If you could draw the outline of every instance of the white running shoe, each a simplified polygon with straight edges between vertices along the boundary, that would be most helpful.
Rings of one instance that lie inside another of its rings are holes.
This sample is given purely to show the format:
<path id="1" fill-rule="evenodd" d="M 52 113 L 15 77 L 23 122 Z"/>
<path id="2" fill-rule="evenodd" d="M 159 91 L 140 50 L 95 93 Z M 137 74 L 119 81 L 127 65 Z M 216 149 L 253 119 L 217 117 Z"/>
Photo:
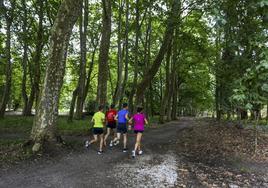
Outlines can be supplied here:
<path id="1" fill-rule="evenodd" d="M 111 141 L 109 145 L 111 148 L 113 145 L 113 141 Z"/>
<path id="2" fill-rule="evenodd" d="M 135 158 L 136 154 L 136 151 L 134 149 L 132 152 L 132 158 Z"/>
<path id="3" fill-rule="evenodd" d="M 85 143 L 85 147 L 88 148 L 89 146 L 90 145 L 88 139 Z"/>
<path id="4" fill-rule="evenodd" d="M 113 142 L 114 146 L 115 146 L 119 144 L 119 140 L 115 140 L 117 141 Z"/>
<path id="5" fill-rule="evenodd" d="M 141 151 L 140 149 L 138 152 L 138 155 L 142 155 L 143 153 L 142 149 Z"/>

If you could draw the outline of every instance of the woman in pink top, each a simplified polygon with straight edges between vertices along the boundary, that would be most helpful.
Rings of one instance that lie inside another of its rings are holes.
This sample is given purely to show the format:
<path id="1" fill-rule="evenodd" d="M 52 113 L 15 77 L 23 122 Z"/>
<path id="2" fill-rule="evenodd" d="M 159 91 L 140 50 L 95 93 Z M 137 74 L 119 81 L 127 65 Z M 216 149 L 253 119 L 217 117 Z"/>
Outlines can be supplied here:
<path id="1" fill-rule="evenodd" d="M 136 137 L 136 141 L 134 149 L 132 152 L 132 156 L 133 158 L 136 156 L 136 152 L 138 149 L 138 154 L 140 155 L 142 154 L 141 145 L 141 140 L 144 129 L 144 125 L 147 124 L 148 124 L 148 122 L 145 116 L 142 112 L 143 109 L 140 107 L 138 107 L 137 110 L 137 112 L 129 121 L 131 124 L 134 120 L 134 132 L 135 132 L 137 136 Z"/>

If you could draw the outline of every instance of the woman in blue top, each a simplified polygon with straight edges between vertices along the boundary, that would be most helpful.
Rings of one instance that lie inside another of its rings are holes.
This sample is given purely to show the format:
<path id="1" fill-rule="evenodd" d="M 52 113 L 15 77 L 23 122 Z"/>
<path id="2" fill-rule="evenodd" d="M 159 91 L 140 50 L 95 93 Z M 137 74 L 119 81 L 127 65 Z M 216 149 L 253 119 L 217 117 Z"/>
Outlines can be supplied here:
<path id="1" fill-rule="evenodd" d="M 127 123 L 129 119 L 128 104 L 126 103 L 123 104 L 123 109 L 119 111 L 115 117 L 115 118 L 118 122 L 117 129 L 117 136 L 113 141 L 113 145 L 115 145 L 119 144 L 119 139 L 120 141 L 121 134 L 123 134 L 123 146 L 124 144 L 123 152 L 127 152 Z"/>

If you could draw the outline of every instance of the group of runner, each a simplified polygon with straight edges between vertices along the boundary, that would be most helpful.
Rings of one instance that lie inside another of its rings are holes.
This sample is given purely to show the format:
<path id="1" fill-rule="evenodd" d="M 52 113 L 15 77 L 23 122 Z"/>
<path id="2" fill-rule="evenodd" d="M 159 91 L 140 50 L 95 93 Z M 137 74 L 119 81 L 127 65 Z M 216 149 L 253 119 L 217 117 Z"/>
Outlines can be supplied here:
<path id="1" fill-rule="evenodd" d="M 136 135 L 136 141 L 132 151 L 132 157 L 135 158 L 136 154 L 140 155 L 144 152 L 141 149 L 141 140 L 144 129 L 145 124 L 149 124 L 143 112 L 143 109 L 140 107 L 137 108 L 137 111 L 131 118 L 128 109 L 128 104 L 124 103 L 122 109 L 117 112 L 115 109 L 115 105 L 112 104 L 106 114 L 104 114 L 104 106 L 99 106 L 98 112 L 93 115 L 92 122 L 94 123 L 93 128 L 93 139 L 85 141 L 85 147 L 88 148 L 91 144 L 96 143 L 99 139 L 100 141 L 99 149 L 97 154 L 103 154 L 103 149 L 107 144 L 107 140 L 109 136 L 113 131 L 113 137 L 110 142 L 109 146 L 112 147 L 118 145 L 120 142 L 121 135 L 123 135 L 123 152 L 127 152 L 127 134 L 128 130 L 133 130 Z M 107 130 L 106 134 L 104 136 L 104 128 L 106 124 Z"/>

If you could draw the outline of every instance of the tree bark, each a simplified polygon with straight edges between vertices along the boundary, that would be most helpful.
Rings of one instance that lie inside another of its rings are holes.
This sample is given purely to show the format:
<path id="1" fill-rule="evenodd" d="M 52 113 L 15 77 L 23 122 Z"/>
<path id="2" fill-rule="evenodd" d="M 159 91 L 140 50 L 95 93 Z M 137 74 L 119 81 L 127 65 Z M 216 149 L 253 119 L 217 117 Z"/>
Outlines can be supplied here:
<path id="1" fill-rule="evenodd" d="M 7 104 L 10 98 L 11 87 L 12 79 L 12 71 L 11 52 L 11 28 L 14 16 L 15 1 L 12 1 L 11 4 L 11 8 L 8 10 L 1 2 L 1 7 L 2 5 L 5 13 L 6 14 L 4 14 L 6 22 L 6 33 L 5 50 L 6 68 L 5 73 L 6 81 L 2 98 L 0 106 L 0 118 L 3 118 L 5 113 Z"/>
<path id="2" fill-rule="evenodd" d="M 139 52 L 138 54 L 139 43 L 140 27 L 139 22 L 140 18 L 139 5 L 139 0 L 136 0 L 136 21 L 135 19 L 136 25 L 136 30 L 135 43 L 134 60 L 134 77 L 132 87 L 129 98 L 129 108 L 131 113 L 133 113 L 134 109 L 132 108 L 134 107 L 133 100 L 136 89 L 138 76 L 138 70 L 139 58 L 138 60 Z"/>
<path id="3" fill-rule="evenodd" d="M 153 6 L 149 6 L 148 24 L 147 26 L 146 33 L 145 50 L 144 55 L 145 53 L 144 59 L 144 63 L 145 63 L 143 71 L 143 73 L 146 73 L 147 68 L 150 66 L 151 54 L 151 35 L 152 31 L 151 27 L 152 23 L 151 8 Z M 150 90 L 146 92 L 146 100 L 145 111 L 147 112 L 147 116 L 151 116 L 152 114 L 151 108 L 150 92 L 151 94 Z"/>
<path id="4" fill-rule="evenodd" d="M 36 7 L 38 14 L 38 27 L 36 37 L 36 44 L 35 51 L 33 59 L 34 64 L 31 70 L 29 70 L 33 72 L 32 76 L 31 87 L 31 92 L 29 97 L 28 98 L 28 102 L 25 108 L 24 109 L 23 113 L 26 117 L 32 115 L 32 109 L 35 102 L 35 109 L 37 109 L 40 91 L 41 72 L 41 68 L 42 52 L 44 44 L 44 28 L 43 24 L 44 20 L 44 1 L 40 0 L 37 0 L 37 4 Z"/>
<path id="5" fill-rule="evenodd" d="M 151 67 L 144 76 L 141 82 L 137 85 L 136 96 L 136 105 L 137 105 L 141 104 L 143 97 L 145 91 L 156 74 L 161 64 L 165 54 L 167 51 L 169 45 L 170 45 L 174 31 L 176 25 L 177 19 L 178 14 L 179 16 L 179 1 L 175 0 L 174 1 L 172 7 L 172 9 L 169 17 L 167 21 L 167 23 L 168 21 L 167 28 L 164 35 L 163 42 L 157 55 Z"/>
<path id="6" fill-rule="evenodd" d="M 125 32 L 125 65 L 124 74 L 124 78 L 122 86 L 121 97 L 119 100 L 119 107 L 121 106 L 123 101 L 123 97 L 125 93 L 125 90 L 128 79 L 128 70 L 129 66 L 128 68 L 129 60 L 129 50 L 128 52 L 129 48 L 129 0 L 126 0 L 126 15 Z"/>
<path id="7" fill-rule="evenodd" d="M 98 73 L 98 81 L 97 100 L 96 100 L 98 105 L 104 105 L 106 104 L 107 96 L 107 91 L 108 71 L 108 63 L 110 43 L 111 31 L 111 0 L 102 0 L 103 11 L 102 24 L 103 24 L 102 31 L 102 36 L 100 46 L 99 60 Z"/>
<path id="8" fill-rule="evenodd" d="M 266 122 L 268 122 L 268 102 L 266 105 Z"/>
<path id="9" fill-rule="evenodd" d="M 170 66 L 171 50 L 171 44 L 170 46 L 167 53 L 166 62 L 166 84 L 165 82 L 166 86 L 164 96 L 161 102 L 160 108 L 160 112 L 159 121 L 160 123 L 164 123 L 164 118 L 166 114 L 166 110 L 168 102 L 170 90 Z"/>
<path id="10" fill-rule="evenodd" d="M 80 71 L 78 84 L 77 89 L 78 87 L 77 98 L 76 107 L 75 118 L 77 119 L 81 119 L 83 114 L 84 101 L 85 89 L 86 76 L 87 52 L 87 36 L 88 16 L 88 0 L 84 0 L 84 7 L 82 12 L 79 26 L 80 34 Z"/>
<path id="11" fill-rule="evenodd" d="M 177 105 L 178 101 L 178 76 L 176 73 L 175 78 L 176 76 L 174 84 L 174 89 L 173 87 L 174 92 L 172 97 L 173 97 L 172 101 L 172 105 L 171 118 L 172 120 L 176 120 L 177 118 L 177 107 L 178 103 Z"/>
<path id="12" fill-rule="evenodd" d="M 122 15 L 123 9 L 122 0 L 119 0 L 119 15 L 118 28 L 117 37 L 118 35 L 117 43 L 118 47 L 117 60 L 117 80 L 115 92 L 113 98 L 113 104 L 117 105 L 122 96 L 122 91 L 123 73 L 123 65 L 122 48 L 122 41 L 121 37 L 122 27 Z"/>
<path id="13" fill-rule="evenodd" d="M 22 81 L 21 89 L 22 97 L 24 105 L 23 106 L 23 110 L 22 115 L 24 116 L 27 114 L 25 114 L 27 107 L 28 101 L 28 97 L 26 89 L 27 75 L 27 70 L 28 52 L 28 47 L 27 38 L 28 40 L 27 31 L 27 14 L 28 14 L 25 0 L 22 0 L 23 16 L 23 24 L 22 28 L 23 32 L 23 51 L 22 68 L 23 72 Z"/>
<path id="14" fill-rule="evenodd" d="M 68 122 L 72 122 L 73 120 L 74 111 L 76 99 L 77 99 L 78 88 L 77 88 L 73 91 L 72 96 L 72 98 L 70 106 L 69 114 L 68 118 Z"/>
<path id="15" fill-rule="evenodd" d="M 172 70 L 170 76 L 170 80 L 167 100 L 166 113 L 166 121 L 171 121 L 172 117 L 172 111 L 173 97 L 175 90 L 174 92 L 174 87 L 176 76 L 176 58 L 174 58 L 174 50 L 173 51 L 173 55 L 171 69 Z M 175 48 L 174 45 L 171 47 L 174 49 Z"/>
<path id="16" fill-rule="evenodd" d="M 80 13 L 81 8 L 82 4 L 82 0 L 64 0 L 61 4 L 55 21 L 51 32 L 50 47 L 48 61 L 44 80 L 44 84 L 41 95 L 40 101 L 37 112 L 34 122 L 31 134 L 31 138 L 34 144 L 32 150 L 35 152 L 39 151 L 42 148 L 44 141 L 55 141 L 57 137 L 56 128 L 56 124 L 58 116 L 58 111 L 60 92 L 63 83 L 68 45 L 72 29 Z"/>
<path id="17" fill-rule="evenodd" d="M 88 71 L 87 76 L 86 82 L 84 95 L 83 100 L 84 101 L 85 101 L 88 93 L 91 81 L 91 77 L 94 66 L 95 58 L 96 51 L 97 49 L 97 44 L 94 48 L 92 55 L 91 60 Z"/>
<path id="18" fill-rule="evenodd" d="M 41 78 L 41 67 L 42 51 L 44 44 L 43 39 L 44 41 L 44 30 L 43 26 L 44 14 L 44 1 L 42 0 L 37 0 L 38 18 L 39 19 L 38 26 L 37 37 L 36 42 L 36 46 L 34 60 L 34 72 L 35 70 L 34 79 L 34 85 L 35 101 L 36 110 L 37 108 L 39 98 L 40 90 L 40 86 L 39 86 Z"/>

